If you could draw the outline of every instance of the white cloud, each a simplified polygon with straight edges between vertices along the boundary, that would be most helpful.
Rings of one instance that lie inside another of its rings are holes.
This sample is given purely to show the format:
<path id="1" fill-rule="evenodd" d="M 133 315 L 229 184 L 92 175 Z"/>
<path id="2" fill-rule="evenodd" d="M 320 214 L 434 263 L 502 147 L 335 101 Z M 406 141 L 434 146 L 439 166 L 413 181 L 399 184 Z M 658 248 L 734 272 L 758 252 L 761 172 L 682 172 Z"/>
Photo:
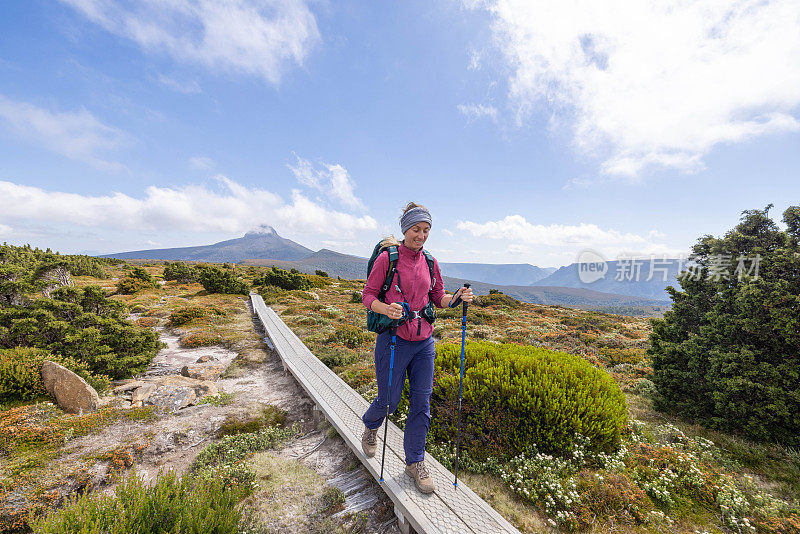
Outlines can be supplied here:
<path id="1" fill-rule="evenodd" d="M 189 95 L 202 93 L 202 90 L 197 80 L 181 80 L 161 74 L 158 78 L 161 83 L 167 87 L 181 93 Z"/>
<path id="2" fill-rule="evenodd" d="M 189 185 L 177 188 L 148 187 L 141 199 L 118 193 L 102 196 L 91 196 L 47 190 L 0 180 L 0 198 L 4 198 L 4 208 L 0 215 L 0 221 L 31 220 L 51 224 L 64 223 L 87 227 L 141 231 L 170 229 L 169 231 L 242 233 L 264 222 L 285 231 L 348 238 L 360 231 L 377 229 L 377 223 L 371 216 L 356 216 L 324 208 L 306 198 L 298 191 L 293 191 L 291 202 L 286 202 L 279 196 L 267 190 L 246 187 L 224 176 L 215 176 L 218 187 L 214 189 L 201 185 Z"/>
<path id="3" fill-rule="evenodd" d="M 287 165 L 300 183 L 314 189 L 321 191 L 326 197 L 330 197 L 350 208 L 364 209 L 363 203 L 354 193 L 355 184 L 347 171 L 342 165 L 323 163 L 321 168 L 315 168 L 311 162 L 298 156 L 295 165 Z"/>
<path id="4" fill-rule="evenodd" d="M 651 255 L 676 257 L 689 251 L 672 247 L 652 241 L 656 238 L 660 238 L 665 236 L 656 230 L 650 230 L 645 236 L 611 229 L 603 229 L 594 224 L 581 223 L 577 225 L 533 225 L 520 215 L 510 215 L 501 220 L 478 223 L 471 221 L 457 221 L 457 229 L 469 232 L 472 236 L 485 239 L 514 241 L 508 244 L 506 251 L 509 255 L 542 256 L 541 247 L 554 247 L 560 249 L 562 258 L 570 255 L 579 249 L 590 248 L 601 252 L 608 258 L 624 255 L 632 257 L 647 257 Z"/>
<path id="5" fill-rule="evenodd" d="M 468 70 L 473 71 L 480 70 L 481 66 L 481 59 L 482 53 L 476 50 L 472 50 L 470 53 L 468 68 Z"/>
<path id="6" fill-rule="evenodd" d="M 11 234 L 12 230 L 12 229 L 9 225 L 0 224 L 0 236 L 3 236 Z"/>
<path id="7" fill-rule="evenodd" d="M 661 2 L 570 0 L 562 2 L 532 2 L 528 0 L 463 0 L 466 7 L 484 9 L 491 13 L 493 34 L 510 67 L 509 99 L 521 123 L 536 109 L 545 107 L 556 125 L 567 123 L 573 132 L 575 145 L 580 151 L 601 158 L 605 174 L 634 177 L 646 168 L 673 168 L 688 172 L 701 169 L 704 157 L 718 144 L 741 142 L 762 135 L 800 131 L 797 113 L 800 100 L 800 32 L 798 26 L 800 11 L 796 0 L 668 0 Z"/>
<path id="8" fill-rule="evenodd" d="M 0 124 L 4 123 L 15 134 L 30 141 L 40 144 L 53 151 L 75 160 L 86 162 L 98 169 L 115 171 L 125 169 L 122 164 L 107 159 L 103 154 L 114 151 L 132 142 L 130 136 L 121 130 L 105 125 L 93 115 L 84 109 L 74 112 L 54 112 L 28 103 L 10 99 L 0 95 Z"/>
<path id="9" fill-rule="evenodd" d="M 593 224 L 582 223 L 578 225 L 535 225 L 528 222 L 522 215 L 510 215 L 501 220 L 487 222 L 482 224 L 470 221 L 457 221 L 457 229 L 469 231 L 473 236 L 494 239 L 508 239 L 523 243 L 542 245 L 559 246 L 570 244 L 644 243 L 646 239 L 641 236 L 629 233 L 623 233 L 613 230 L 604 230 Z"/>
<path id="10" fill-rule="evenodd" d="M 189 159 L 189 166 L 194 169 L 199 170 L 209 170 L 214 167 L 215 163 L 211 158 L 204 156 L 196 156 Z"/>
<path id="11" fill-rule="evenodd" d="M 234 72 L 261 77 L 272 83 L 278 83 L 288 64 L 302 65 L 311 47 L 321 40 L 315 17 L 304 0 L 181 0 L 130 2 L 119 0 L 61 0 L 109 32 L 133 40 L 147 52 L 167 54 L 179 62 L 201 65 L 211 71 Z"/>
<path id="12" fill-rule="evenodd" d="M 498 111 L 494 105 L 474 104 L 467 104 L 465 105 L 458 105 L 457 107 L 460 113 L 467 117 L 469 123 L 481 118 L 486 117 L 496 122 Z"/>

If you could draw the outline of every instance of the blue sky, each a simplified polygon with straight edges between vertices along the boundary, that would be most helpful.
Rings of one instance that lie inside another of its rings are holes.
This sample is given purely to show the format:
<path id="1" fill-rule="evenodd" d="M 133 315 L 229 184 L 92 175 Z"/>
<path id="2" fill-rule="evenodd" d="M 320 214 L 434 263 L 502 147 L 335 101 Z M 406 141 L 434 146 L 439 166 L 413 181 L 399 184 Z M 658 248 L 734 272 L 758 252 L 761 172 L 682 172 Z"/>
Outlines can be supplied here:
<path id="1" fill-rule="evenodd" d="M 593 248 L 611 260 L 621 254 L 678 256 L 704 234 L 718 235 L 735 225 L 742 211 L 774 204 L 773 217 L 800 200 L 800 30 L 800 8 L 795 1 L 669 2 L 649 3 L 607 2 L 453 1 L 362 2 L 286 1 L 209 1 L 33 0 L 3 3 L 0 20 L 0 240 L 74 252 L 104 252 L 203 244 L 239 236 L 258 224 L 271 224 L 280 234 L 307 246 L 366 256 L 380 235 L 396 232 L 400 208 L 410 200 L 428 205 L 435 220 L 427 246 L 442 260 L 558 266 L 572 263 L 580 249 Z"/>

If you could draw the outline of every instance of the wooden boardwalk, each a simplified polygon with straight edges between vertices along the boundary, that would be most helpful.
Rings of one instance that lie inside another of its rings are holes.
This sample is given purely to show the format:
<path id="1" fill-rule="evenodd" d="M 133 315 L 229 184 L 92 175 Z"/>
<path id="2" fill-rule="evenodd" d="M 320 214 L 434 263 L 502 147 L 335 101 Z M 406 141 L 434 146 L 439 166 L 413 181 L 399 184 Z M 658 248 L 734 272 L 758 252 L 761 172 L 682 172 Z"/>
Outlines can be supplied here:
<path id="1" fill-rule="evenodd" d="M 450 533 L 454 534 L 483 533 L 489 534 L 520 533 L 460 480 L 457 488 L 453 486 L 454 475 L 431 456 L 426 453 L 426 463 L 437 485 L 435 493 L 424 495 L 417 490 L 413 481 L 404 471 L 403 435 L 401 430 L 390 422 L 388 432 L 383 488 L 394 504 L 402 531 L 423 534 Z M 370 404 L 312 354 L 309 350 L 272 309 L 267 307 L 260 295 L 250 293 L 253 310 L 263 325 L 286 370 L 290 371 L 309 396 L 375 478 L 379 480 L 383 430 L 378 433 L 378 452 L 374 458 L 366 458 L 361 449 L 361 437 L 364 427 L 361 417 Z"/>

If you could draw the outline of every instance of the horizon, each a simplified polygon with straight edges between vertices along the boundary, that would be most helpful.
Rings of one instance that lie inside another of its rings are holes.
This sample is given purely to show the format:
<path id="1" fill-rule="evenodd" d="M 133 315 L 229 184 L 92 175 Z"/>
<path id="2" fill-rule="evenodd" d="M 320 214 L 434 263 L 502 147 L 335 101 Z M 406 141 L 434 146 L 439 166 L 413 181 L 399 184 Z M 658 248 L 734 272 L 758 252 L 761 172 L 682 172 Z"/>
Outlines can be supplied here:
<path id="1" fill-rule="evenodd" d="M 794 26 L 800 7 L 786 0 L 757 5 L 643 4 L 581 2 L 567 5 L 462 1 L 326 4 L 301 0 L 267 8 L 253 0 L 228 5 L 222 18 L 210 8 L 182 9 L 180 3 L 135 5 L 113 0 L 38 0 L 4 6 L 0 35 L 0 242 L 92 254 L 205 245 L 239 237 L 260 224 L 272 225 L 279 235 L 309 248 L 367 257 L 380 236 L 399 233 L 397 218 L 408 200 L 427 205 L 434 219 L 428 246 L 441 262 L 568 266 L 587 248 L 606 257 L 685 257 L 701 235 L 721 236 L 738 223 L 742 212 L 775 204 L 769 214 L 782 230 L 781 213 L 800 198 L 800 64 L 800 35 Z"/>

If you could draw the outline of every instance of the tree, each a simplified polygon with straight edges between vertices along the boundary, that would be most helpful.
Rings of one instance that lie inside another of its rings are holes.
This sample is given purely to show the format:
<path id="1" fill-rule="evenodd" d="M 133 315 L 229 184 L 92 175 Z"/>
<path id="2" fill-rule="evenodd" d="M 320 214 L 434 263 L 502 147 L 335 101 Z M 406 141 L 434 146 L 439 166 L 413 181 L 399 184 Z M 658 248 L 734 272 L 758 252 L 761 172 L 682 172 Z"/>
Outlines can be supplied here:
<path id="1" fill-rule="evenodd" d="M 708 235 L 698 238 L 689 260 L 696 262 L 696 268 L 682 272 L 678 277 L 682 292 L 668 286 L 674 306 L 660 319 L 654 319 L 649 352 L 653 359 L 654 380 L 657 390 L 654 402 L 657 409 L 693 419 L 712 428 L 740 433 L 758 441 L 775 441 L 792 446 L 800 444 L 800 294 L 800 247 L 798 243 L 800 207 L 789 207 L 782 216 L 788 230 L 782 232 L 768 215 L 770 204 L 762 210 L 745 210 L 737 226 L 720 238 Z"/>

